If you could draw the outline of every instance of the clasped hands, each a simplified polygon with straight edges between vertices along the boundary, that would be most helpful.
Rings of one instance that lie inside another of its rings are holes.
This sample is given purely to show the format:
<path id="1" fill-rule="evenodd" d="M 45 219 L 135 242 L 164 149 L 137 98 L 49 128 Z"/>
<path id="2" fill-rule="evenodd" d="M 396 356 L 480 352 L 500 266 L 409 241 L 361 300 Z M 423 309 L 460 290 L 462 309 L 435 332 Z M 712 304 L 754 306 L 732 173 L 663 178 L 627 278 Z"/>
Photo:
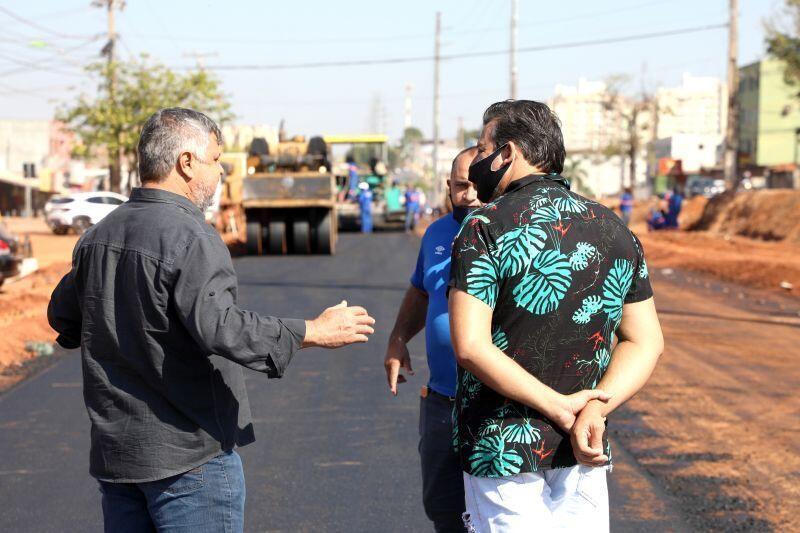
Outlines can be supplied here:
<path id="1" fill-rule="evenodd" d="M 552 397 L 546 401 L 548 408 L 544 414 L 560 428 L 569 433 L 574 455 L 579 463 L 586 466 L 597 467 L 605 465 L 609 459 L 603 448 L 603 438 L 605 426 L 604 406 L 612 397 L 601 389 L 583 390 L 571 395 L 564 395 L 552 390 Z M 400 373 L 402 368 L 410 375 L 414 375 L 406 343 L 401 339 L 391 339 L 387 351 L 384 363 L 389 387 L 392 394 L 397 395 L 397 384 L 406 382 L 405 376 Z"/>

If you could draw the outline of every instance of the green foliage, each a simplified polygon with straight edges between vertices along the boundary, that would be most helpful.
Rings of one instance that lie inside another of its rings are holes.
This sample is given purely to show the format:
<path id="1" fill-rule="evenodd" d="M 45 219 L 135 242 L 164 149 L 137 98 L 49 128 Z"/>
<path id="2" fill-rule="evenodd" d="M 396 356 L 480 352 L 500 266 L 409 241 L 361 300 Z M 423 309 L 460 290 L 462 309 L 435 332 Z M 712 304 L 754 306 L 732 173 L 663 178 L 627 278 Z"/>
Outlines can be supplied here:
<path id="1" fill-rule="evenodd" d="M 572 156 L 565 159 L 563 170 L 561 174 L 570 181 L 572 189 L 585 196 L 593 196 L 593 191 L 585 185 L 585 182 L 588 177 L 587 171 L 583 168 L 583 159 Z M 618 148 L 614 153 L 619 153 Z"/>
<path id="2" fill-rule="evenodd" d="M 77 134 L 83 145 L 81 151 L 87 155 L 100 148 L 112 158 L 119 151 L 128 159 L 131 167 L 135 166 L 137 145 L 141 128 L 148 117 L 161 108 L 177 106 L 191 108 L 201 111 L 222 124 L 233 118 L 226 95 L 221 90 L 220 81 L 206 71 L 191 71 L 184 74 L 175 72 L 160 63 L 150 61 L 146 55 L 142 55 L 139 60 L 109 64 L 100 62 L 89 65 L 85 70 L 98 81 L 95 94 L 82 94 L 75 101 L 64 103 L 57 113 L 58 119 L 66 123 L 68 128 Z M 116 75 L 117 83 L 115 92 L 111 94 L 108 80 L 112 74 Z"/>
<path id="3" fill-rule="evenodd" d="M 791 85 L 800 85 L 800 0 L 785 0 L 785 4 L 781 15 L 766 23 L 766 43 L 769 54 L 785 63 L 784 77 L 786 82 Z M 800 98 L 800 89 L 796 94 Z"/>
<path id="4" fill-rule="evenodd" d="M 417 128 L 412 126 L 405 129 L 403 135 L 401 142 L 404 146 L 420 142 L 424 139 L 424 135 L 421 130 Z"/>
<path id="5" fill-rule="evenodd" d="M 468 129 L 463 131 L 463 135 L 464 141 L 467 146 L 477 143 L 480 137 L 481 129 Z"/>

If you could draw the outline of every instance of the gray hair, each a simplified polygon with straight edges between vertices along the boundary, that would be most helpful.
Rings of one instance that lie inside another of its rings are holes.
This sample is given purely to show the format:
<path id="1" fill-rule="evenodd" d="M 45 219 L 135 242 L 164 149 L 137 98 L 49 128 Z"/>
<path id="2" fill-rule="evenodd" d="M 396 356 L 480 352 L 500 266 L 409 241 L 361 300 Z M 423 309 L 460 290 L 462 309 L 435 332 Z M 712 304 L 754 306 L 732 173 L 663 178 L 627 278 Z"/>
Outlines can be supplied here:
<path id="1" fill-rule="evenodd" d="M 198 157 L 205 158 L 209 134 L 215 134 L 218 143 L 222 144 L 222 134 L 217 124 L 203 113 L 190 109 L 176 107 L 162 109 L 151 115 L 143 127 L 137 149 L 138 153 L 139 175 L 141 182 L 163 181 L 175 166 L 181 153 L 190 152 Z"/>

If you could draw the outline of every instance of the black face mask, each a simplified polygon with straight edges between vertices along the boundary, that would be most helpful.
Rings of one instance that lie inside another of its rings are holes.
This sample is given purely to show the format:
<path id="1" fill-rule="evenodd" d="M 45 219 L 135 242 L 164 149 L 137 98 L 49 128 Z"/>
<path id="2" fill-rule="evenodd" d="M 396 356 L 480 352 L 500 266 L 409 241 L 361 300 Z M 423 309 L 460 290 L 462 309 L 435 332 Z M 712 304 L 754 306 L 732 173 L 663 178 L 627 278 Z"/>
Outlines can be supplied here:
<path id="1" fill-rule="evenodd" d="M 496 170 L 492 170 L 491 167 L 493 161 L 507 145 L 507 143 L 501 146 L 485 158 L 473 164 L 469 168 L 468 180 L 476 186 L 478 199 L 482 202 L 485 203 L 490 201 L 495 190 L 510 166 L 510 163 Z"/>
<path id="2" fill-rule="evenodd" d="M 453 206 L 453 217 L 460 225 L 463 221 L 470 213 L 474 211 L 478 207 L 467 207 Z"/>

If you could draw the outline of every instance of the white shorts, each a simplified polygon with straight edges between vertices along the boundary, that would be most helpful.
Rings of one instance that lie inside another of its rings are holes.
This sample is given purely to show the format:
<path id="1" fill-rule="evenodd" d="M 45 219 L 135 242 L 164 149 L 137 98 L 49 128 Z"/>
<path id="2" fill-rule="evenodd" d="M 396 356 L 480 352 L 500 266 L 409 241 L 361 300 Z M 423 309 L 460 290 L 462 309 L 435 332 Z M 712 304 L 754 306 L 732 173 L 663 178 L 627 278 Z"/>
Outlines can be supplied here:
<path id="1" fill-rule="evenodd" d="M 609 532 L 609 512 L 607 483 L 606 479 L 607 467 L 594 468 L 578 465 L 573 467 L 547 470 L 534 473 L 524 473 L 512 476 L 495 478 L 477 477 L 464 473 L 466 510 L 464 517 L 468 532 L 475 533 L 569 531 L 594 532 Z"/>

